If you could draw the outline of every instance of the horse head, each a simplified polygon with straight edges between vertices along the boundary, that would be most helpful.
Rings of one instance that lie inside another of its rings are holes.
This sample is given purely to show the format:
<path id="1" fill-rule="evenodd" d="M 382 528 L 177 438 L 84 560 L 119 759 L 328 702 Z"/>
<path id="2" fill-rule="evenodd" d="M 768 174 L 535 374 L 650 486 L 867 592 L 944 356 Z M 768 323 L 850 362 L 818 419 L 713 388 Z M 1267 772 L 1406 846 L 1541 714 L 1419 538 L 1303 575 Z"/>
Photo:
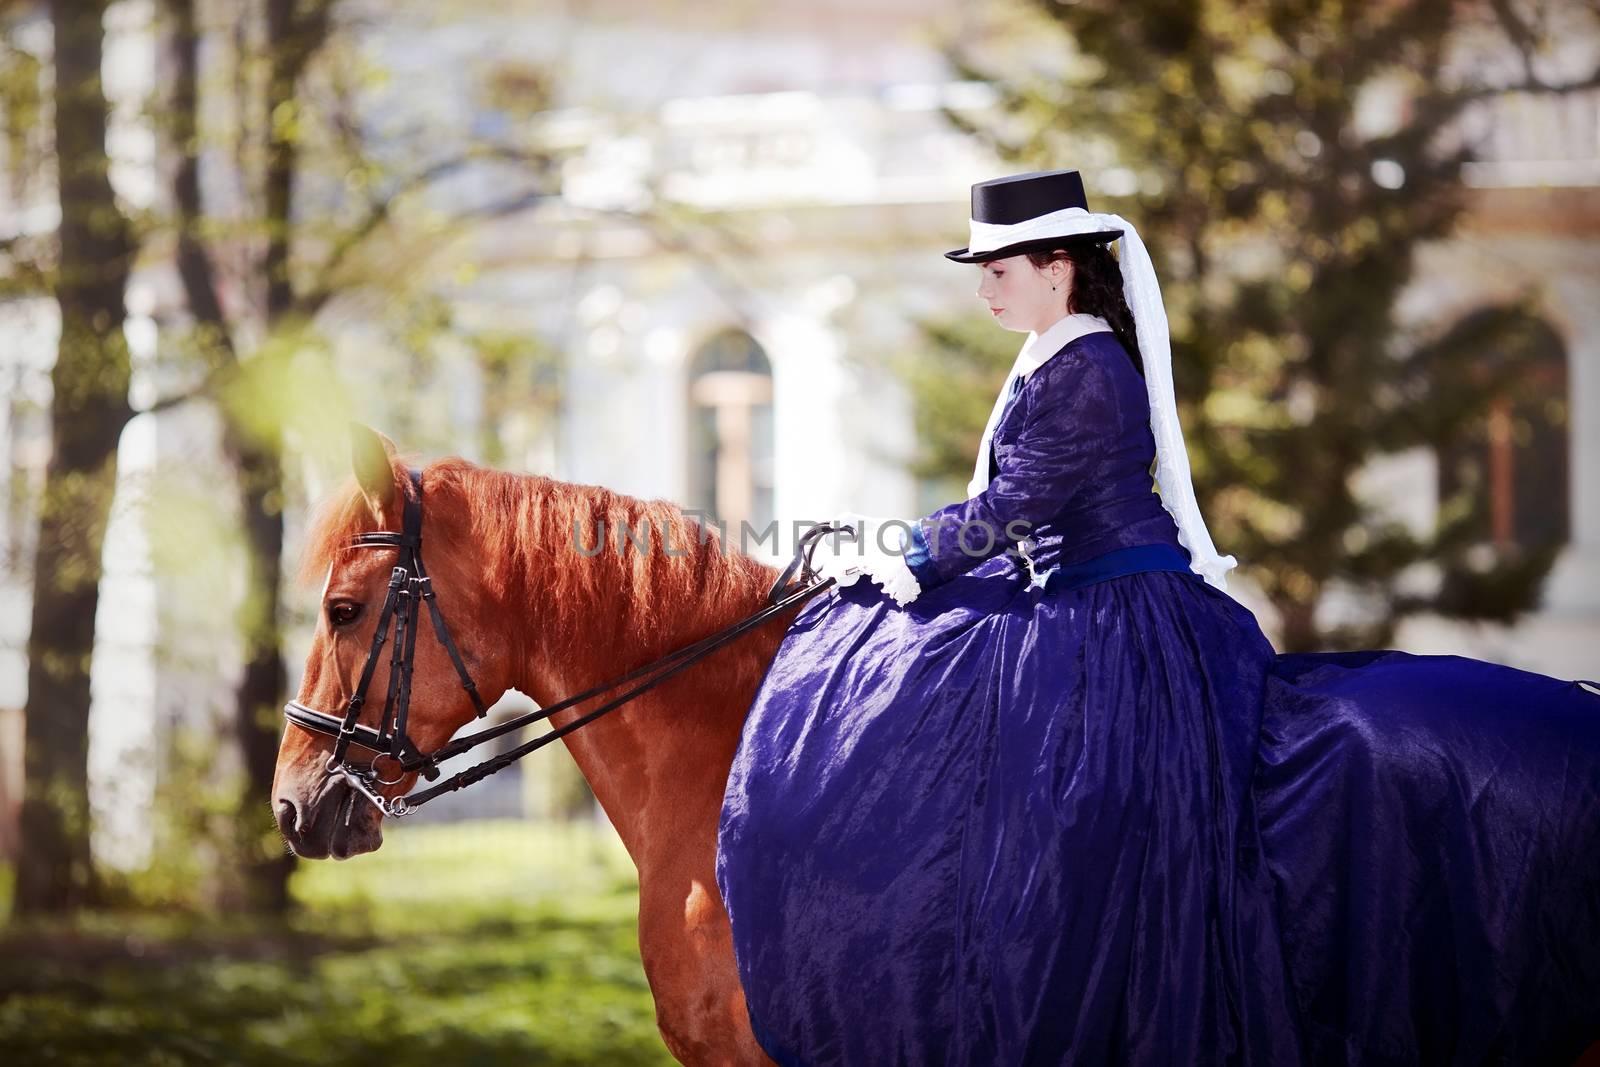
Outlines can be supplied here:
<path id="1" fill-rule="evenodd" d="M 510 686 L 512 667 L 505 592 L 494 588 L 476 556 L 470 502 L 455 499 L 447 479 L 414 478 L 387 437 L 359 425 L 352 432 L 354 478 L 326 502 L 309 535 L 301 576 L 325 572 L 316 626 L 300 686 L 278 754 L 272 796 L 277 825 L 294 853 L 307 858 L 344 858 L 378 849 L 382 839 L 380 811 L 339 768 L 340 763 L 370 771 L 372 790 L 385 798 L 405 795 L 419 776 L 363 730 L 336 760 L 336 737 L 295 722 L 294 708 L 336 720 L 345 719 L 353 695 L 362 692 L 355 723 L 404 740 L 409 753 L 432 753 Z M 401 579 L 400 568 L 412 560 L 409 546 L 382 542 L 406 529 L 408 501 L 421 534 L 415 556 L 425 561 L 426 573 Z M 412 605 L 410 632 L 398 626 L 406 601 L 432 586 L 435 605 Z M 435 606 L 460 657 L 459 665 L 432 624 Z M 406 722 L 391 721 L 397 693 L 408 695 Z M 396 669 L 399 652 L 410 657 L 411 670 Z M 479 691 L 463 687 L 463 676 L 472 679 Z"/>

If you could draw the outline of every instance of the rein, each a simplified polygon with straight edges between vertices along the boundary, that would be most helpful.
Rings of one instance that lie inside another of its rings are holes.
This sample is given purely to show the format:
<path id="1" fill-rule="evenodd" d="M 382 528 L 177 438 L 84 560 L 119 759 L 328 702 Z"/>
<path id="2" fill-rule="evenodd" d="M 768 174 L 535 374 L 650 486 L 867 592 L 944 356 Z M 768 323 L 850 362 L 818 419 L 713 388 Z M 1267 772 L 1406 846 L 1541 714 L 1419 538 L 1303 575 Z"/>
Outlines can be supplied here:
<path id="1" fill-rule="evenodd" d="M 433 631 L 447 653 L 480 718 L 488 712 L 448 630 L 421 558 L 422 473 L 409 469 L 412 492 L 405 501 L 402 532 L 379 531 L 356 534 L 350 548 L 398 548 L 401 560 L 392 572 L 374 637 L 355 692 L 351 695 L 342 718 L 290 700 L 283 709 L 287 723 L 337 740 L 324 770 L 341 777 L 384 816 L 402 818 L 436 797 L 479 781 L 637 697 L 726 644 L 835 583 L 832 577 L 818 582 L 810 564 L 818 539 L 835 528 L 827 523 L 813 527 L 800 539 L 795 556 L 770 589 L 766 606 L 734 624 L 615 679 L 542 708 L 448 742 L 430 753 L 421 752 L 407 733 L 414 653 L 421 603 L 427 603 Z M 573 721 L 406 797 L 385 798 L 377 787 L 396 784 L 411 772 L 432 782 L 439 778 L 439 764 L 590 698 L 648 676 L 648 680 Z M 393 621 L 394 631 L 386 702 L 377 729 L 357 723 Z M 375 753 L 366 767 L 353 766 L 346 757 L 351 746 Z M 393 777 L 382 777 L 378 764 L 386 758 L 394 763 Z"/>

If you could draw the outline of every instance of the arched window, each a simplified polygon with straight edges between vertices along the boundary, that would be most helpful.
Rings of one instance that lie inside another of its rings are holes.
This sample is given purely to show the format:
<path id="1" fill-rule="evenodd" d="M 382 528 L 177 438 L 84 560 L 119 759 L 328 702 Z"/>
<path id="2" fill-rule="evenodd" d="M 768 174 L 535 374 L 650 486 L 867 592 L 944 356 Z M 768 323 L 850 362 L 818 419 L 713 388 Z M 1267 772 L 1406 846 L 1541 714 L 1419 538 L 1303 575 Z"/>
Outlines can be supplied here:
<path id="1" fill-rule="evenodd" d="M 1546 321 L 1523 313 L 1495 308 L 1474 312 L 1450 331 L 1454 336 L 1493 338 L 1466 366 L 1465 372 L 1486 381 L 1505 380 L 1486 412 L 1439 449 L 1439 499 L 1442 506 L 1466 504 L 1468 524 L 1478 542 L 1493 545 L 1498 551 L 1541 551 L 1567 543 L 1570 529 L 1568 360 L 1562 339 Z"/>
<path id="2" fill-rule="evenodd" d="M 730 537 L 736 537 L 741 522 L 747 522 L 760 532 L 774 519 L 774 438 L 771 363 L 753 338 L 741 331 L 726 331 L 711 338 L 694 354 L 689 371 L 689 506 L 707 511 L 726 526 Z"/>

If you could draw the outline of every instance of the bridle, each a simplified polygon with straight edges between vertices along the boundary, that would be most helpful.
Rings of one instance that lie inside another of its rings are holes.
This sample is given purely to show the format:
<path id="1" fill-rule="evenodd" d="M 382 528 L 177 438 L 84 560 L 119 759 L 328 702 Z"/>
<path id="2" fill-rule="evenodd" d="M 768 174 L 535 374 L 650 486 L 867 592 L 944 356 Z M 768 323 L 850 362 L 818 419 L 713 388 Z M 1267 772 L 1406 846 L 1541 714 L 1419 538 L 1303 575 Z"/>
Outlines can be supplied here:
<path id="1" fill-rule="evenodd" d="M 813 527 L 801 538 L 795 555 L 769 592 L 767 606 L 734 624 L 603 685 L 451 741 L 428 753 L 422 753 L 407 731 L 415 647 L 421 604 L 426 603 L 436 638 L 445 649 L 480 719 L 488 712 L 444 620 L 421 554 L 422 480 L 419 469 L 409 469 L 410 493 L 405 497 L 401 532 L 375 531 L 354 535 L 349 548 L 397 548 L 399 557 L 390 578 L 372 642 L 356 688 L 348 700 L 342 718 L 290 700 L 283 709 L 287 723 L 336 740 L 324 769 L 328 774 L 339 776 L 387 817 L 403 817 L 434 798 L 476 782 L 620 706 L 720 647 L 831 585 L 835 579 L 816 581 L 810 562 L 818 539 L 835 528 L 827 523 Z M 648 676 L 648 680 L 573 721 L 406 797 L 385 798 L 377 787 L 395 784 L 413 772 L 434 783 L 445 761 L 597 695 Z M 358 722 L 392 622 L 394 627 L 386 701 L 376 729 Z M 362 767 L 347 759 L 352 746 L 374 753 L 372 761 Z M 392 777 L 383 777 L 380 761 L 393 762 Z"/>

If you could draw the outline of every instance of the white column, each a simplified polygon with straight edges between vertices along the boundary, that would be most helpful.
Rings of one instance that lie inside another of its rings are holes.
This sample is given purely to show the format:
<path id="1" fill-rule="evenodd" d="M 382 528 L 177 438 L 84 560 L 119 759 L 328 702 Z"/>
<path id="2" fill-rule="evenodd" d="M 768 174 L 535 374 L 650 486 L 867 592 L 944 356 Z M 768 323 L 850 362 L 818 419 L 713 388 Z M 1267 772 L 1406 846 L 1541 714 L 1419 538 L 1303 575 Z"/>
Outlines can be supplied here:
<path id="1" fill-rule="evenodd" d="M 663 498 L 687 506 L 689 492 L 687 463 L 689 410 L 687 406 L 688 336 L 682 327 L 675 325 L 656 325 L 645 332 L 643 345 L 654 398 L 653 445 L 656 494 Z"/>
<path id="2" fill-rule="evenodd" d="M 852 450 L 842 411 L 851 381 L 842 364 L 839 338 L 831 329 L 804 315 L 784 314 L 763 325 L 757 332 L 757 340 L 768 353 L 773 368 L 775 489 L 774 512 L 780 526 L 780 555 L 793 555 L 792 524 L 798 520 L 822 522 L 844 508 L 840 491 L 850 469 Z"/>
<path id="3" fill-rule="evenodd" d="M 1551 284 L 1564 316 L 1573 327 L 1568 339 L 1570 484 L 1570 540 L 1551 573 L 1544 590 L 1543 609 L 1549 613 L 1600 616 L 1600 308 L 1593 299 L 1593 276 L 1565 274 Z"/>

